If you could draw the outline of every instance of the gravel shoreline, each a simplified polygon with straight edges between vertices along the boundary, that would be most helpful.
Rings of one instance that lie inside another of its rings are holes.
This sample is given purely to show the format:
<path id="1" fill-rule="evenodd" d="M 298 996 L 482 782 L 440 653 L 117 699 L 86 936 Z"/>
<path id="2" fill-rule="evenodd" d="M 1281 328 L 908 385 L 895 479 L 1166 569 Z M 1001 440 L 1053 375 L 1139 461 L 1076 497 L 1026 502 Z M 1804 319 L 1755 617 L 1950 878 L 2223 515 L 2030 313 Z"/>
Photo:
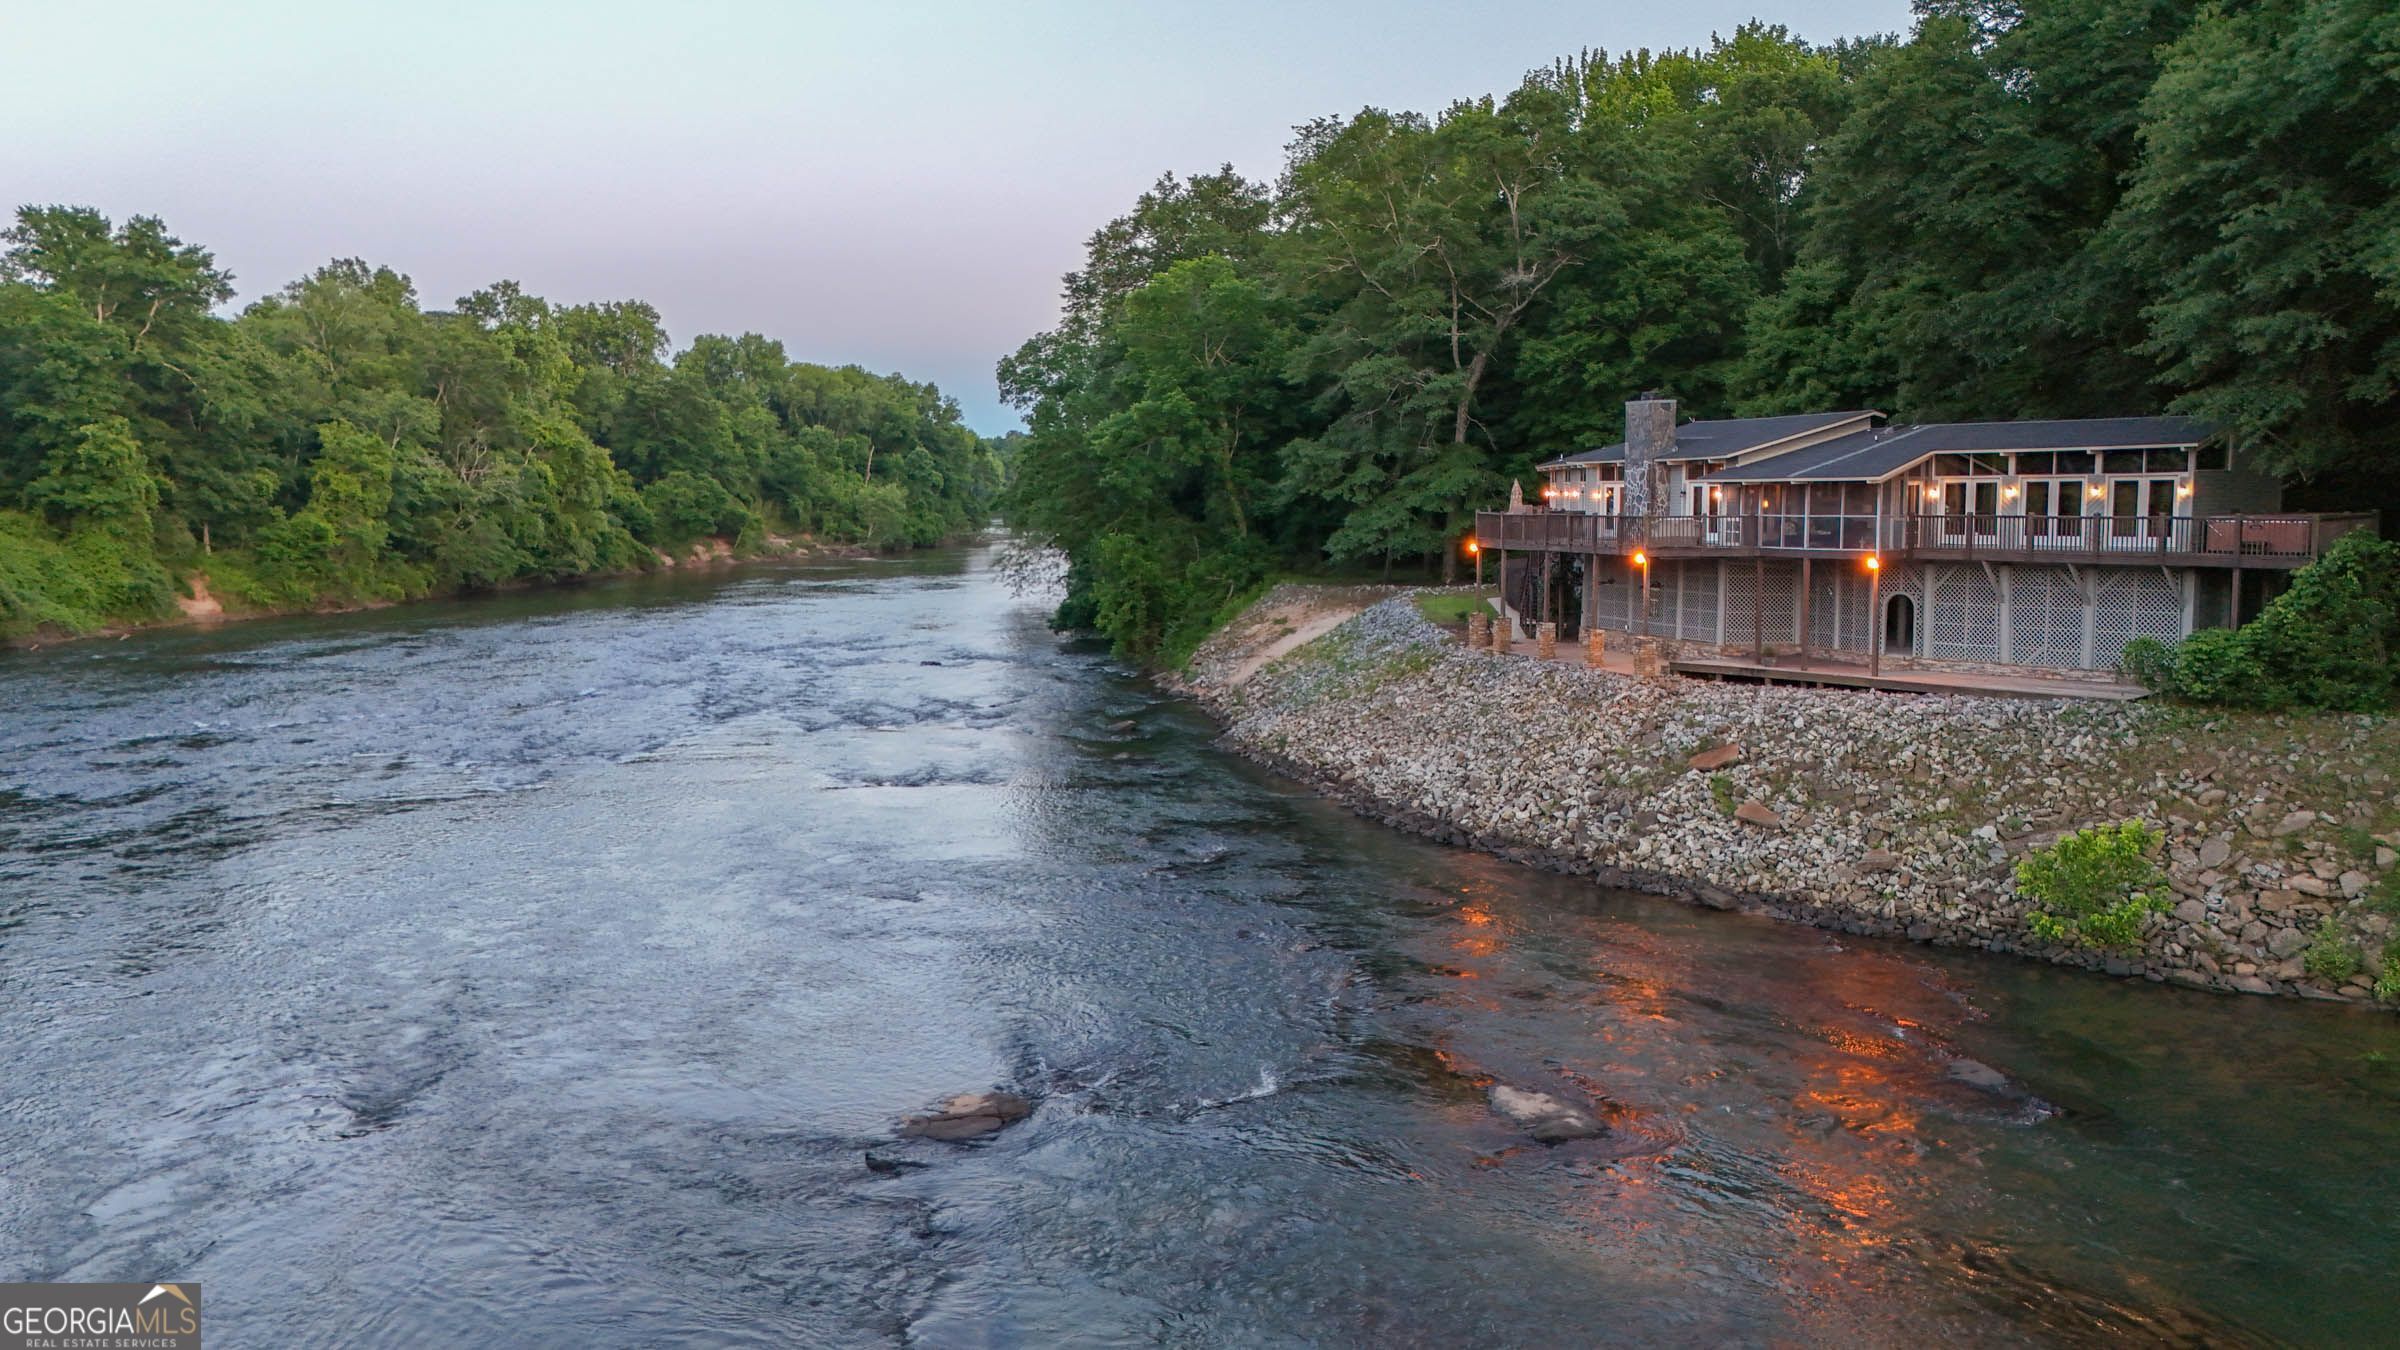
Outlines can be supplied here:
<path id="1" fill-rule="evenodd" d="M 1560 661 L 1470 651 L 1402 594 L 1372 605 L 1330 631 L 1247 674 L 1280 626 L 1238 619 L 1201 648 L 1177 683 L 1223 723 L 1225 745 L 1397 829 L 1609 884 L 1836 929 L 2001 952 L 2192 988 L 2373 1003 L 2371 985 L 2394 922 L 2377 898 L 2394 892 L 2400 725 L 2390 718 L 2334 715 L 2226 716 L 2152 705 L 1871 693 L 1637 678 Z M 2134 818 L 2162 830 L 2172 912 L 2152 916 L 2140 947 L 2112 953 L 2046 944 L 2032 935 L 2011 878 L 2017 857 L 2069 830 Z M 2328 926 L 2361 958 L 2358 973 L 2334 980 L 2309 974 L 2304 953 Z M 1249 616 L 1306 605 L 1312 588 L 1284 586 L 1260 600 Z"/>

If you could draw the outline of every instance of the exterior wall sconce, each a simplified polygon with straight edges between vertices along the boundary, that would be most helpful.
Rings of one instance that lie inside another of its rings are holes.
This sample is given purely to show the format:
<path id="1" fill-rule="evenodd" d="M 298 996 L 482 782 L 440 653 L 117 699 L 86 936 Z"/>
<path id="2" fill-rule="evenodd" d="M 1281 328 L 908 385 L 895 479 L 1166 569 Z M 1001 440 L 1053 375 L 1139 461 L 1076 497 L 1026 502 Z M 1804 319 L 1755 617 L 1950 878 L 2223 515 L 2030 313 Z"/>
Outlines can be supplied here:
<path id="1" fill-rule="evenodd" d="M 2178 482 L 2175 493 L 2178 498 L 2189 497 L 2193 491 L 2193 483 L 2188 480 Z"/>

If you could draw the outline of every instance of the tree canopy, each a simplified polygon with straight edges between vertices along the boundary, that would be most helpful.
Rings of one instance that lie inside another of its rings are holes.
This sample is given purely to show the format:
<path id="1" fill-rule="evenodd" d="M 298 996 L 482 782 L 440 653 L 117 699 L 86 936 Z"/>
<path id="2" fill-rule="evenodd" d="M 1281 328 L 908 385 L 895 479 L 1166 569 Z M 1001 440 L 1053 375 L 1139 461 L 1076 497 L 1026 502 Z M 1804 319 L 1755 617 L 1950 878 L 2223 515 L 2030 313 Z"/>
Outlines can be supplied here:
<path id="1" fill-rule="evenodd" d="M 88 207 L 26 206 L 0 244 L 0 635 L 149 618 L 172 607 L 175 575 L 201 571 L 233 602 L 280 607 L 388 599 L 644 567 L 707 536 L 747 549 L 786 534 L 886 545 L 925 545 L 988 520 L 1002 481 L 998 447 L 963 426 L 956 405 L 932 386 L 896 376 L 796 362 L 771 338 L 703 336 L 674 353 L 655 309 L 638 301 L 556 306 L 503 280 L 440 310 L 426 309 L 407 275 L 357 259 L 338 259 L 226 318 L 233 281 L 206 249 L 178 240 L 153 216 L 113 223 Z"/>
<path id="2" fill-rule="evenodd" d="M 1001 363 L 1002 389 L 1027 416 L 1006 514 L 1028 537 L 1063 548 L 1070 565 L 1065 621 L 1098 625 L 1129 655 L 1171 660 L 1277 570 L 1361 563 L 1448 571 L 1468 516 L 1545 458 L 1617 439 L 1626 397 L 1656 387 L 1702 418 L 1870 406 L 1905 420 L 2197 413 L 2294 482 L 2298 499 L 2392 502 L 2400 487 L 2400 42 L 2387 0 L 2278 0 L 2240 8 L 2162 0 L 1921 0 L 1912 33 L 1818 46 L 1757 23 L 1691 51 L 1580 54 L 1533 72 L 1504 97 L 1465 99 L 1434 115 L 1374 108 L 1301 127 L 1273 184 L 1221 170 L 1159 182 L 1089 240 L 1085 265 L 1067 279 L 1063 321 Z"/>

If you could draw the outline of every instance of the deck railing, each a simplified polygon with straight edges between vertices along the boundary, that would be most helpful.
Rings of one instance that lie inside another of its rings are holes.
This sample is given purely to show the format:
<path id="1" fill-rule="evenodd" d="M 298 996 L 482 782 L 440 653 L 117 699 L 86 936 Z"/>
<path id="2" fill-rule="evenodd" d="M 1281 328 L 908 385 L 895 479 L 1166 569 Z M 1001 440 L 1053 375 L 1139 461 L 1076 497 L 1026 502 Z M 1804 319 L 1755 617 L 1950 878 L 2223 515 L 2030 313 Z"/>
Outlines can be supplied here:
<path id="1" fill-rule="evenodd" d="M 1629 552 L 1638 547 L 1663 550 L 1921 555 L 1939 558 L 2158 557 L 2286 564 L 2313 560 L 2343 534 L 2375 527 L 2372 513 L 2193 516 L 1934 514 L 1881 517 L 1872 514 L 1624 517 L 1576 511 L 1477 512 L 1477 539 L 1482 547 L 1526 551 Z"/>

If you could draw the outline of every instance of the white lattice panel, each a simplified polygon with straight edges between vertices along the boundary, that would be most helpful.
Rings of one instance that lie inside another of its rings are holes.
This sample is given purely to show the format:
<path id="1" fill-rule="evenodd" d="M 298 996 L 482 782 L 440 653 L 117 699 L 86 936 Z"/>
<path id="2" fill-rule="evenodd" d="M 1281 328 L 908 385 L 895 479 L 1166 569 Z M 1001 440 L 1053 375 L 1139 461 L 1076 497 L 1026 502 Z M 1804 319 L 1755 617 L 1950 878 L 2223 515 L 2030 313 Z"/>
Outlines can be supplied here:
<path id="1" fill-rule="evenodd" d="M 1750 564 L 1742 563 L 1721 570 L 1720 603 L 1723 626 L 1723 642 L 1734 645 L 1749 645 L 1753 640 L 1759 590 Z"/>
<path id="2" fill-rule="evenodd" d="M 2008 570 L 2009 642 L 2007 661 L 2017 664 L 2073 668 L 2081 663 L 2086 602 L 2083 584 L 2076 574 L 2062 567 L 2014 567 Z"/>
<path id="3" fill-rule="evenodd" d="M 1815 571 L 1809 585 L 1808 608 L 1808 641 L 1815 649 L 1826 650 L 1836 649 L 1839 623 L 1838 573 L 1820 566 Z"/>
<path id="4" fill-rule="evenodd" d="M 1622 631 L 1629 630 L 1632 625 L 1634 586 L 1604 562 L 1599 573 L 1596 595 L 1596 613 L 1598 626 Z"/>
<path id="5" fill-rule="evenodd" d="M 2000 593 L 1990 576 L 1979 566 L 1929 566 L 1927 572 L 1925 615 L 1925 655 L 1938 659 L 1999 661 Z"/>
<path id="6" fill-rule="evenodd" d="M 1719 564 L 1712 561 L 1682 563 L 1680 567 L 1678 623 L 1675 630 L 1681 639 L 1711 642 L 1716 641 L 1719 600 Z"/>
<path id="7" fill-rule="evenodd" d="M 1809 627 L 1811 645 L 1817 649 L 1866 652 L 1872 634 L 1868 621 L 1869 589 L 1867 580 L 1842 562 L 1819 563 L 1811 582 Z"/>
<path id="8" fill-rule="evenodd" d="M 2121 658 L 2123 647 L 2135 637 L 2147 636 L 2170 640 L 2183 636 L 2185 612 L 2182 584 L 2160 570 L 2145 568 L 2106 568 L 2095 571 L 2092 657 L 2096 668 L 2114 667 Z"/>
<path id="9" fill-rule="evenodd" d="M 1796 565 L 1776 562 L 1765 567 L 1762 601 L 1764 608 L 1764 641 L 1774 644 L 1792 644 L 1798 641 L 1797 621 L 1798 572 Z"/>

